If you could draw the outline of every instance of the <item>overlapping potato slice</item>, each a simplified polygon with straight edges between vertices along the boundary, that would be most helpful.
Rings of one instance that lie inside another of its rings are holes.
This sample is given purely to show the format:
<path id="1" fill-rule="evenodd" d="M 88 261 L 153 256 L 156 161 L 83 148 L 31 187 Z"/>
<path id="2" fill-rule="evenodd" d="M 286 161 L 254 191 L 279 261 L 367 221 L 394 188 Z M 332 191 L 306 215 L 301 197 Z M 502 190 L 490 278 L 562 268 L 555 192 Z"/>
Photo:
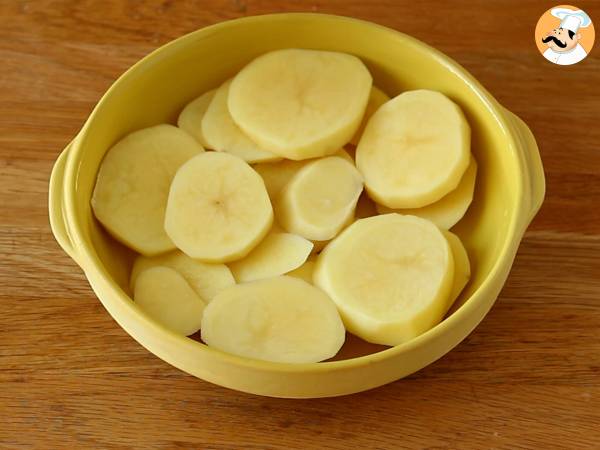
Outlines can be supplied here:
<path id="1" fill-rule="evenodd" d="M 247 136 L 235 123 L 232 119 L 227 106 L 227 100 L 230 89 L 231 81 L 227 81 L 222 86 L 218 88 L 203 117 L 201 125 L 201 132 L 209 148 L 219 151 L 230 153 L 241 158 L 249 163 L 253 163 L 279 160 L 281 157 L 263 149 Z"/>
<path id="2" fill-rule="evenodd" d="M 357 145 L 371 116 L 376 112 L 378 108 L 389 100 L 391 98 L 380 89 L 372 85 L 368 101 L 363 118 L 358 129 L 352 138 L 350 142 L 352 144 L 355 146 Z"/>
<path id="3" fill-rule="evenodd" d="M 165 217 L 165 230 L 176 246 L 190 257 L 206 262 L 229 262 L 244 257 L 259 243 L 269 230 L 273 221 L 273 210 L 262 178 L 244 161 L 227 153 L 215 152 L 206 152 L 191 159 L 177 171 L 170 188 Z"/>
<path id="4" fill-rule="evenodd" d="M 141 272 L 137 278 L 134 294 L 134 302 L 152 318 L 176 333 L 187 336 L 197 332 L 200 328 L 203 312 L 206 305 L 178 272 L 168 267 L 156 266 Z"/>
<path id="5" fill-rule="evenodd" d="M 334 156 L 315 160 L 302 167 L 285 186 L 275 202 L 275 206 L 278 222 L 286 231 L 297 234 L 314 241 L 324 241 L 333 238 L 353 217 L 357 201 L 363 187 L 361 177 L 355 167 L 346 160 L 339 157 Z"/>
<path id="6" fill-rule="evenodd" d="M 445 313 L 454 278 L 454 263 L 451 248 L 441 231 L 429 221 L 413 216 L 404 216 L 397 214 L 389 214 L 357 220 L 345 230 L 325 248 L 318 258 L 313 277 L 315 284 L 329 295 L 337 305 L 348 331 L 369 342 L 385 345 L 396 345 L 407 341 L 426 331 L 439 322 Z"/>
<path id="7" fill-rule="evenodd" d="M 472 202 L 476 180 L 477 166 L 475 159 L 471 156 L 470 163 L 461 180 L 458 187 L 436 202 L 420 208 L 410 209 L 402 209 L 394 210 L 381 205 L 377 205 L 377 211 L 382 214 L 386 214 L 391 212 L 395 212 L 406 215 L 413 215 L 428 219 L 435 223 L 440 228 L 447 230 L 451 228 L 462 219 Z"/>
<path id="8" fill-rule="evenodd" d="M 235 278 L 239 282 L 243 282 L 252 281 L 284 274 L 297 268 L 303 264 L 311 253 L 313 246 L 312 242 L 297 235 L 283 232 L 272 231 L 244 258 L 228 264 Z"/>
<path id="9" fill-rule="evenodd" d="M 162 124 L 131 133 L 118 142 L 107 152 L 100 167 L 91 203 L 95 216 L 114 237 L 129 247 L 145 255 L 150 256 L 173 250 L 175 246 L 164 230 L 165 211 L 170 184 L 175 173 L 181 165 L 194 156 L 204 152 L 203 147 L 189 134 L 172 125 Z"/>
<path id="10" fill-rule="evenodd" d="M 192 135 L 205 148 L 211 148 L 204 137 L 202 130 L 202 120 L 215 94 L 216 89 L 208 91 L 186 105 L 180 114 L 177 123 L 178 127 Z"/>
<path id="11" fill-rule="evenodd" d="M 443 94 L 428 90 L 407 91 L 381 106 L 368 122 L 356 151 L 356 164 L 364 179 L 366 188 L 371 198 L 381 205 L 394 209 L 419 208 L 437 201 L 457 187 L 469 163 L 470 149 L 470 128 L 460 108 Z"/>
<path id="12" fill-rule="evenodd" d="M 298 160 L 330 155 L 347 143 L 357 130 L 366 108 L 372 81 L 371 75 L 361 60 L 351 55 L 336 52 L 300 49 L 283 49 L 267 53 L 253 60 L 235 76 L 232 82 L 228 100 L 228 106 L 234 121 L 242 130 L 263 148 L 288 159 Z"/>
<path id="13" fill-rule="evenodd" d="M 177 271 L 182 276 L 201 299 L 208 304 L 217 293 L 225 288 L 235 284 L 235 280 L 229 268 L 223 264 L 214 264 L 201 262 L 191 258 L 182 252 L 177 250 L 169 253 L 152 257 L 139 256 L 135 261 L 131 272 L 130 281 L 131 290 L 134 290 L 137 279 L 140 273 L 152 267 L 163 266 L 171 268 Z"/>
<path id="14" fill-rule="evenodd" d="M 233 286 L 219 293 L 205 309 L 201 329 L 202 340 L 210 346 L 236 355 L 268 361 L 292 363 L 308 363 L 322 361 L 335 355 L 341 347 L 345 339 L 345 330 L 335 305 L 325 293 L 301 279 L 288 276 L 280 276 Z"/>

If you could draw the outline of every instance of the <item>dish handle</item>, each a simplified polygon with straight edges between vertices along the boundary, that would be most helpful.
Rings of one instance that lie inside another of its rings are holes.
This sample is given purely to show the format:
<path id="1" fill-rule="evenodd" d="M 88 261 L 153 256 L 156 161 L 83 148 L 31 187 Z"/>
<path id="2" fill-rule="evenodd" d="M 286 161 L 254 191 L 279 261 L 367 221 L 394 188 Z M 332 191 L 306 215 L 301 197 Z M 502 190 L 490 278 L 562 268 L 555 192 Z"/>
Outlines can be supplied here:
<path id="1" fill-rule="evenodd" d="M 529 213 L 527 225 L 532 221 L 543 203 L 546 188 L 544 171 L 538 146 L 532 132 L 522 119 L 510 111 L 506 110 L 507 115 L 509 119 L 513 124 L 519 140 L 521 153 L 524 159 L 525 167 L 528 177 L 530 192 Z"/>
<path id="2" fill-rule="evenodd" d="M 65 252 L 71 258 L 79 265 L 78 259 L 69 234 L 67 225 L 65 221 L 63 205 L 64 177 L 65 166 L 69 150 L 74 141 L 71 141 L 60 154 L 53 167 L 49 184 L 49 196 L 48 200 L 49 216 L 50 225 L 54 236 L 59 245 Z"/>

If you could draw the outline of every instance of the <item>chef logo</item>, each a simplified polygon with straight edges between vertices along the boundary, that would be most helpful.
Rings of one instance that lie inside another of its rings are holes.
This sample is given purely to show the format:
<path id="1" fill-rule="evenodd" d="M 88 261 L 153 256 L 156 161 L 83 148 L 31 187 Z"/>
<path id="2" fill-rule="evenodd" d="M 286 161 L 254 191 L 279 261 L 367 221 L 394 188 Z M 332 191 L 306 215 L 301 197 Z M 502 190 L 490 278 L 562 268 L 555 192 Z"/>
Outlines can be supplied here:
<path id="1" fill-rule="evenodd" d="M 570 65 L 575 64 L 583 60 L 591 50 L 594 42 L 595 35 L 593 23 L 588 15 L 582 10 L 576 7 L 568 5 L 560 5 L 545 12 L 538 21 L 535 32 L 535 39 L 538 49 L 547 60 L 557 65 Z"/>

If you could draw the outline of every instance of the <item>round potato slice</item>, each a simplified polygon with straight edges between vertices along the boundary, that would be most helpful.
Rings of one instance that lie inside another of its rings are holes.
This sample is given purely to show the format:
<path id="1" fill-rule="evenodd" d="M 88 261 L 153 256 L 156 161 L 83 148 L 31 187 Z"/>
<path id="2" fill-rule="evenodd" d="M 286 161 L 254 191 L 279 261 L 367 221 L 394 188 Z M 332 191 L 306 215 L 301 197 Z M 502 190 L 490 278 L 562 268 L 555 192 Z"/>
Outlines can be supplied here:
<path id="1" fill-rule="evenodd" d="M 230 90 L 231 80 L 226 82 L 218 88 L 203 117 L 201 125 L 202 134 L 208 145 L 208 147 L 217 151 L 226 152 L 237 156 L 250 163 L 280 160 L 281 157 L 268 151 L 264 150 L 248 137 L 233 121 L 227 106 L 227 100 Z"/>
<path id="2" fill-rule="evenodd" d="M 170 188 L 165 217 L 165 230 L 176 246 L 190 257 L 206 262 L 228 262 L 244 257 L 259 243 L 269 230 L 273 221 L 273 210 L 264 184 L 260 176 L 244 161 L 227 153 L 206 152 L 191 159 L 177 171 Z"/>
<path id="3" fill-rule="evenodd" d="M 353 217 L 357 201 L 363 188 L 361 176 L 354 166 L 346 160 L 336 156 L 332 156 L 315 160 L 307 164 L 298 171 L 280 193 L 275 203 L 275 208 L 278 222 L 286 231 L 297 234 L 313 241 L 324 241 L 333 238 Z"/>
<path id="4" fill-rule="evenodd" d="M 370 118 L 377 110 L 381 106 L 385 103 L 391 98 L 380 89 L 375 86 L 372 86 L 364 115 L 358 129 L 350 141 L 355 147 L 358 143 Z"/>
<path id="5" fill-rule="evenodd" d="M 313 247 L 312 242 L 297 235 L 288 233 L 275 232 L 271 232 L 243 259 L 233 262 L 229 266 L 235 278 L 239 282 L 243 282 L 252 281 L 284 274 L 301 266 L 306 260 L 310 254 Z"/>
<path id="6" fill-rule="evenodd" d="M 371 343 L 386 345 L 396 345 L 407 341 L 428 330 L 440 321 L 445 313 L 454 277 L 454 265 L 452 252 L 446 239 L 437 227 L 429 221 L 413 216 L 402 216 L 398 214 L 387 214 L 358 220 L 345 230 L 325 248 L 318 258 L 313 277 L 315 284 L 330 296 L 337 305 L 348 331 Z"/>
<path id="7" fill-rule="evenodd" d="M 209 303 L 217 293 L 225 288 L 235 284 L 235 280 L 229 268 L 223 264 L 216 264 L 204 263 L 191 258 L 180 251 L 175 251 L 165 254 L 152 257 L 139 256 L 135 261 L 132 270 L 130 278 L 130 286 L 134 291 L 136 280 L 140 273 L 152 267 L 161 266 L 172 268 L 182 275 L 189 285 L 204 302 Z"/>
<path id="8" fill-rule="evenodd" d="M 150 256 L 173 250 L 175 246 L 164 230 L 165 211 L 169 189 L 173 177 L 180 166 L 194 156 L 204 152 L 203 147 L 187 133 L 172 125 L 162 124 L 131 133 L 114 145 L 106 154 L 100 168 L 91 202 L 94 214 L 111 235 L 124 244 L 142 254 Z"/>
<path id="9" fill-rule="evenodd" d="M 210 346 L 239 356 L 275 362 L 294 363 L 308 363 L 317 362 L 333 357 L 339 350 L 345 341 L 345 330 L 335 305 L 322 291 L 302 280 L 287 276 L 279 276 L 272 278 L 236 285 L 221 292 L 206 308 L 202 320 L 201 335 L 204 342 Z"/>
<path id="10" fill-rule="evenodd" d="M 179 273 L 168 267 L 157 266 L 143 271 L 138 276 L 134 293 L 134 302 L 152 318 L 176 333 L 186 336 L 193 334 L 200 329 L 201 322 L 205 304 Z"/>
<path id="11" fill-rule="evenodd" d="M 202 120 L 206 111 L 214 96 L 217 89 L 213 89 L 208 91 L 186 105 L 180 114 L 177 123 L 178 127 L 192 135 L 205 148 L 210 148 L 202 132 Z"/>
<path id="12" fill-rule="evenodd" d="M 400 209 L 394 210 L 381 205 L 377 205 L 377 211 L 382 214 L 394 212 L 406 215 L 413 215 L 428 219 L 444 230 L 450 229 L 460 221 L 468 209 L 472 201 L 474 192 L 477 169 L 477 164 L 474 158 L 471 156 L 470 163 L 461 180 L 458 187 L 436 202 L 421 208 L 407 209 Z"/>
<path id="13" fill-rule="evenodd" d="M 443 231 L 444 234 L 451 248 L 453 256 L 455 269 L 454 274 L 454 279 L 446 311 L 448 310 L 456 300 L 470 279 L 471 273 L 470 263 L 466 249 L 457 235 L 448 231 Z"/>
<path id="14" fill-rule="evenodd" d="M 284 49 L 266 53 L 251 62 L 236 75 L 232 82 L 228 100 L 229 110 L 233 119 L 242 130 L 263 148 L 289 159 L 298 160 L 330 155 L 349 141 L 357 130 L 366 108 L 372 81 L 371 75 L 363 63 L 354 56 L 337 52 L 297 49 Z"/>
<path id="15" fill-rule="evenodd" d="M 440 92 L 418 90 L 403 93 L 381 106 L 369 121 L 356 150 L 356 164 L 364 178 L 367 191 L 376 202 L 389 208 L 420 208 L 437 201 L 457 187 L 469 163 L 470 147 L 470 128 L 460 108 Z"/>

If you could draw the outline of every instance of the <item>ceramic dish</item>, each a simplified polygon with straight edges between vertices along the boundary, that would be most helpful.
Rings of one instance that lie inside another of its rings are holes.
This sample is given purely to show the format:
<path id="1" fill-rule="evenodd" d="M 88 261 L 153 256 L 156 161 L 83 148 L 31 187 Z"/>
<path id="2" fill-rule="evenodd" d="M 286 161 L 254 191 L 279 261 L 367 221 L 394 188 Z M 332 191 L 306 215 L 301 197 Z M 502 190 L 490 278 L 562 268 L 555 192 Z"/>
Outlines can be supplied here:
<path id="1" fill-rule="evenodd" d="M 371 23 L 344 17 L 316 14 L 276 14 L 239 19 L 208 27 L 180 38 L 160 48 L 135 65 L 119 78 L 98 103 L 80 132 L 58 158 L 51 177 L 49 207 L 52 228 L 58 242 L 84 271 L 94 291 L 109 313 L 130 335 L 151 352 L 181 370 L 218 385 L 261 395 L 284 397 L 317 397 L 343 395 L 376 387 L 413 373 L 439 358 L 463 340 L 483 318 L 496 300 L 509 272 L 522 235 L 542 203 L 545 187 L 543 170 L 535 141 L 530 131 L 522 121 L 504 108 L 464 69 L 440 52 L 409 36 Z M 127 282 L 133 254 L 109 238 L 91 214 L 90 199 L 101 160 L 110 146 L 129 132 L 163 122 L 174 123 L 178 113 L 187 102 L 230 77 L 254 57 L 270 50 L 290 47 L 310 48 L 347 52 L 360 57 L 370 69 L 376 85 L 392 96 L 408 89 L 425 88 L 441 91 L 461 106 L 472 128 L 472 148 L 479 165 L 475 199 L 465 218 L 453 229 L 465 243 L 473 266 L 472 278 L 451 312 L 440 324 L 406 344 L 382 350 L 350 342 L 343 351 L 340 360 L 311 364 L 282 364 L 245 359 L 210 348 L 195 340 L 174 334 L 145 315 L 131 299 Z"/>

